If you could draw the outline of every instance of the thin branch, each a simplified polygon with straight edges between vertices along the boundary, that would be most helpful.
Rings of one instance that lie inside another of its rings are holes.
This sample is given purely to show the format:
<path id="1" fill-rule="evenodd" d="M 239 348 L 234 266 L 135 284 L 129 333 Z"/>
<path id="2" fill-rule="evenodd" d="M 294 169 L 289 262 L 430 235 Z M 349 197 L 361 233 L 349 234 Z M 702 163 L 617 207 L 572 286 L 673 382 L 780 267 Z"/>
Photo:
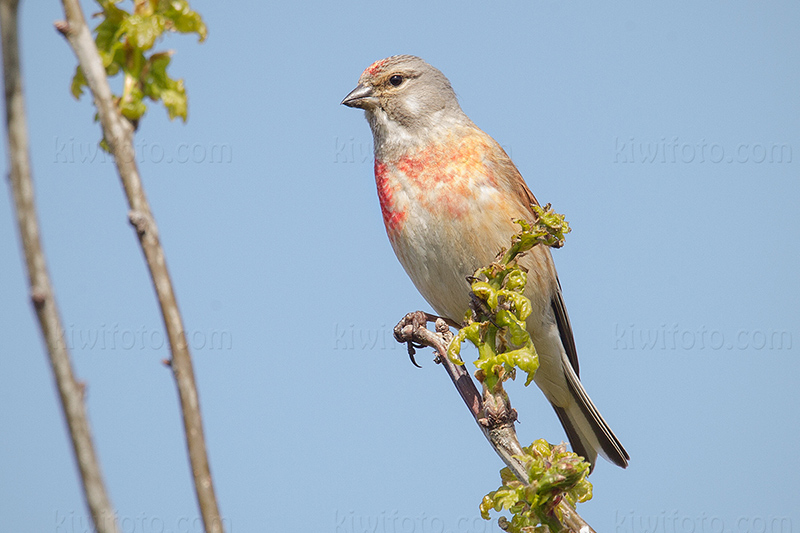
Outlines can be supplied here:
<path id="1" fill-rule="evenodd" d="M 111 151 L 130 206 L 129 219 L 136 230 L 156 292 L 170 345 L 172 358 L 169 362 L 175 378 L 181 405 L 189 458 L 199 506 L 207 532 L 222 533 L 223 529 L 209 466 L 197 391 L 191 357 L 174 291 L 168 271 L 156 224 L 147 200 L 136 163 L 133 141 L 133 127 L 120 114 L 114 102 L 102 62 L 78 0 L 62 0 L 67 21 L 56 22 L 56 28 L 64 35 L 75 54 L 93 96 L 105 139 Z"/>
<path id="2" fill-rule="evenodd" d="M 63 338 L 63 328 L 48 273 L 40 238 L 34 198 L 22 79 L 19 56 L 18 25 L 18 0 L 0 0 L 0 31 L 2 35 L 2 47 L 8 147 L 10 164 L 10 180 L 22 245 L 26 261 L 32 301 L 46 345 L 63 412 L 69 431 L 86 501 L 96 530 L 101 533 L 117 533 L 118 529 L 114 512 L 103 481 L 99 463 L 92 439 L 84 403 L 83 385 L 77 382 L 74 376 L 69 352 Z"/>
<path id="3" fill-rule="evenodd" d="M 394 332 L 395 339 L 401 343 L 409 343 L 409 351 L 413 350 L 413 344 L 423 345 L 433 348 L 437 355 L 437 362 L 442 364 L 477 423 L 494 450 L 517 478 L 526 485 L 530 484 L 524 464 L 515 457 L 524 453 L 517 438 L 514 426 L 517 416 L 504 394 L 491 392 L 484 386 L 481 395 L 464 365 L 454 364 L 447 356 L 447 347 L 453 338 L 448 325 L 444 320 L 420 311 L 406 315 L 395 327 Z M 561 499 L 556 507 L 556 514 L 565 529 L 573 533 L 595 533 L 591 527 L 566 500 Z M 435 321 L 436 333 L 427 329 L 427 321 Z"/>

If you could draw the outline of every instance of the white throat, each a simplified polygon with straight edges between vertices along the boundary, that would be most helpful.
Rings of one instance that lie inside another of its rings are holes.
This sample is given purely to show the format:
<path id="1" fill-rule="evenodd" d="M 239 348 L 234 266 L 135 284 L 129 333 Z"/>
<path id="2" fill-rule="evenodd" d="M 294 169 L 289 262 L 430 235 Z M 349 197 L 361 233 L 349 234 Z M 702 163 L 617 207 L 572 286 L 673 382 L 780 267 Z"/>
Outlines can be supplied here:
<path id="1" fill-rule="evenodd" d="M 375 158 L 379 160 L 393 160 L 429 144 L 445 138 L 454 131 L 472 123 L 462 112 L 454 113 L 453 110 L 443 109 L 433 112 L 423 120 L 417 121 L 410 125 L 403 124 L 393 119 L 380 107 L 365 112 L 373 134 Z"/>

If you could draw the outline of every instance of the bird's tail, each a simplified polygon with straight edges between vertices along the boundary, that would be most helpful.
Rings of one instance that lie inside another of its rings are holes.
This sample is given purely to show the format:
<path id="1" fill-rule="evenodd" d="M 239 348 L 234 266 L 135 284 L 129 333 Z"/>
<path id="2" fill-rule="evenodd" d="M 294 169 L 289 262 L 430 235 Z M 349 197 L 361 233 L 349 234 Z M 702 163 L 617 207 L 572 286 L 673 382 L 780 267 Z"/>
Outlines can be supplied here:
<path id="1" fill-rule="evenodd" d="M 560 407 L 552 405 L 564 428 L 574 452 L 583 457 L 594 467 L 598 453 L 614 464 L 623 468 L 627 467 L 630 457 L 601 415 L 587 394 L 573 368 L 566 358 L 562 361 L 573 401 L 566 407 Z"/>

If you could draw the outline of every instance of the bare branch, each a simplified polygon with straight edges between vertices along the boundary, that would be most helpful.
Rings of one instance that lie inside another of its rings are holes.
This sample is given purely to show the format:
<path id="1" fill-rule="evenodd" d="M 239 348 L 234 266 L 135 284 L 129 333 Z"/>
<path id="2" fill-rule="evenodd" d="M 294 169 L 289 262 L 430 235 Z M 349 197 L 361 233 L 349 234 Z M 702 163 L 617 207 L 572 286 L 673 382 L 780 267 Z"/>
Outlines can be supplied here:
<path id="1" fill-rule="evenodd" d="M 198 502 L 207 532 L 221 533 L 223 529 L 209 466 L 200 410 L 191 357 L 181 318 L 155 221 L 146 198 L 135 159 L 132 125 L 120 115 L 113 99 L 103 65 L 78 0 L 62 0 L 67 21 L 56 22 L 56 29 L 64 35 L 74 52 L 92 93 L 105 139 L 111 151 L 130 206 L 129 220 L 135 228 L 147 263 L 160 306 L 172 354 L 170 363 L 176 382 L 181 404 L 188 451 Z"/>
<path id="2" fill-rule="evenodd" d="M 63 328 L 46 266 L 46 262 L 40 239 L 34 198 L 19 52 L 18 29 L 18 0 L 0 0 L 0 31 L 2 35 L 3 68 L 5 89 L 6 121 L 10 167 L 10 179 L 22 245 L 26 261 L 32 301 L 47 348 L 51 366 L 69 431 L 86 499 L 96 530 L 101 533 L 117 533 L 118 529 L 114 512 L 107 493 L 92 439 L 84 402 L 83 385 L 77 382 L 74 376 L 69 352 L 63 338 Z"/>
<path id="3" fill-rule="evenodd" d="M 515 457 L 524 453 L 516 435 L 514 426 L 517 416 L 516 412 L 511 406 L 506 395 L 499 391 L 492 392 L 484 385 L 482 394 L 479 394 L 474 382 L 464 366 L 453 363 L 447 356 L 447 348 L 453 337 L 447 322 L 440 318 L 419 311 L 407 314 L 395 327 L 394 336 L 399 343 L 409 343 L 409 349 L 413 351 L 413 344 L 428 346 L 434 349 L 437 355 L 437 362 L 443 365 L 482 432 L 498 455 L 519 480 L 527 485 L 529 481 L 526 470 L 522 462 Z M 568 502 L 563 499 L 557 504 L 556 511 L 557 517 L 565 528 L 572 533 L 596 533 Z M 435 321 L 436 333 L 427 329 L 427 321 Z"/>

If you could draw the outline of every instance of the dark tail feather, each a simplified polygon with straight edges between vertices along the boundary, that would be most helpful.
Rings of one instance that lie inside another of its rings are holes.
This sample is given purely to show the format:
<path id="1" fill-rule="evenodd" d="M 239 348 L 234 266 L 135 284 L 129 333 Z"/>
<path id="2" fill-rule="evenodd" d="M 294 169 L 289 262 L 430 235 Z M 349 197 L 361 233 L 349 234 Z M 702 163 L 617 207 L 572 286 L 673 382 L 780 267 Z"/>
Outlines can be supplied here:
<path id="1" fill-rule="evenodd" d="M 623 468 L 627 467 L 630 457 L 601 415 L 587 394 L 569 362 L 565 356 L 563 364 L 568 382 L 575 402 L 567 408 L 553 406 L 566 432 L 574 452 L 582 456 L 594 466 L 598 453 L 614 464 Z"/>
<path id="2" fill-rule="evenodd" d="M 572 448 L 573 452 L 582 457 L 590 463 L 592 471 L 596 462 L 597 454 L 593 447 L 586 445 L 573 425 L 571 420 L 567 415 L 565 409 L 552 405 L 566 433 Z"/>

